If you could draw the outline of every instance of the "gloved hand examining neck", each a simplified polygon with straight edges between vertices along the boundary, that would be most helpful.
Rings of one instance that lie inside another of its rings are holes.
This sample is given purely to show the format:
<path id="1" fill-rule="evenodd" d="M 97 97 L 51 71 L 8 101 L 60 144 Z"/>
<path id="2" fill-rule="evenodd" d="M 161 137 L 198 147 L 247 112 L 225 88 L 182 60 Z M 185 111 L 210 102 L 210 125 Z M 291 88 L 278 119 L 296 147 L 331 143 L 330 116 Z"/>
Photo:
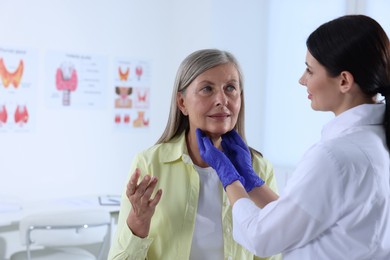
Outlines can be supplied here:
<path id="1" fill-rule="evenodd" d="M 226 186 L 238 180 L 244 185 L 244 181 L 243 177 L 239 175 L 239 174 L 232 163 L 224 153 L 216 148 L 211 141 L 209 137 L 205 135 L 203 131 L 199 129 L 196 129 L 196 135 L 200 154 L 203 160 L 207 163 L 213 168 L 215 169 L 224 188 L 226 191 Z"/>
<path id="2" fill-rule="evenodd" d="M 249 192 L 255 187 L 259 187 L 263 185 L 264 181 L 257 175 L 252 166 L 251 154 L 249 148 L 236 131 L 233 130 L 223 135 L 221 144 L 225 154 L 230 160 L 241 176 L 245 179 L 244 186 L 247 192 Z"/>

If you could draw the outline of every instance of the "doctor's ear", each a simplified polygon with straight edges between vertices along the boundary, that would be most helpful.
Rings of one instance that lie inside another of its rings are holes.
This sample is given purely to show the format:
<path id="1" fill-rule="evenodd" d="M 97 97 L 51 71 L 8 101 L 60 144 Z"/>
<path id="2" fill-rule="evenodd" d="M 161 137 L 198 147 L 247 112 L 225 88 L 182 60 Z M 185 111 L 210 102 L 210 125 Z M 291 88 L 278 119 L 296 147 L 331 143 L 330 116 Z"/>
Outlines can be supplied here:
<path id="1" fill-rule="evenodd" d="M 346 93 L 349 92 L 354 84 L 354 78 L 352 74 L 350 72 L 346 71 L 342 71 L 340 74 L 340 90 L 342 93 Z"/>

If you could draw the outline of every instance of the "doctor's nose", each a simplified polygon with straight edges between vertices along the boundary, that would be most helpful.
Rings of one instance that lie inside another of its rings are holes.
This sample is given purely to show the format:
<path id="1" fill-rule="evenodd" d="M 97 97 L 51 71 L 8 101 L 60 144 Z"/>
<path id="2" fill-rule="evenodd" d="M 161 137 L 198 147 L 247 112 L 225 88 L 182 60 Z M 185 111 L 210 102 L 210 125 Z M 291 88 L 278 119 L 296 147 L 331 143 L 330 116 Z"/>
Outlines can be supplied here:
<path id="1" fill-rule="evenodd" d="M 299 78 L 298 83 L 299 81 L 299 85 L 300 83 L 302 86 L 306 86 L 306 78 L 304 74 Z"/>

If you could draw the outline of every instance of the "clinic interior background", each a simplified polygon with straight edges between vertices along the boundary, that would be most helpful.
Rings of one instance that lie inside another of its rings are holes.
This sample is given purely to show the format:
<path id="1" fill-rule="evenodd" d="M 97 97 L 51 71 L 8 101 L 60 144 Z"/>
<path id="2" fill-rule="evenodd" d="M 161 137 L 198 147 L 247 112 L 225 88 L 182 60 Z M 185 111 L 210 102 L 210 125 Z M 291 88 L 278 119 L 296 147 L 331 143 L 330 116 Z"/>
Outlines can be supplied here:
<path id="1" fill-rule="evenodd" d="M 180 62 L 190 53 L 201 48 L 218 48 L 231 51 L 240 61 L 245 77 L 246 117 L 246 131 L 248 143 L 263 153 L 275 166 L 280 189 L 306 149 L 320 138 L 321 127 L 334 116 L 324 112 L 312 112 L 305 88 L 298 85 L 298 80 L 305 68 L 305 41 L 308 34 L 323 22 L 348 13 L 365 13 L 377 19 L 390 34 L 389 12 L 390 4 L 387 0 L 364 1 L 340 0 L 248 0 L 244 1 L 224 0 L 153 1 L 117 0 L 113 1 L 93 0 L 34 0 L 0 0 L 2 31 L 0 35 L 0 50 L 19 49 L 32 51 L 35 56 L 27 69 L 34 67 L 35 74 L 29 99 L 33 104 L 29 117 L 31 125 L 28 131 L 0 128 L 0 200 L 31 200 L 97 194 L 120 194 L 123 190 L 133 156 L 138 152 L 154 144 L 161 134 L 166 124 L 175 74 Z M 102 57 L 108 62 L 101 72 L 105 74 L 106 90 L 99 108 L 73 107 L 52 108 L 47 102 L 47 82 L 55 79 L 48 76 L 47 65 L 50 54 L 56 51 Z M 148 115 L 149 127 L 118 132 L 113 123 L 113 77 L 118 57 L 133 60 L 142 60 L 150 64 L 150 107 Z M 0 85 L 0 105 L 7 102 L 8 91 Z"/>

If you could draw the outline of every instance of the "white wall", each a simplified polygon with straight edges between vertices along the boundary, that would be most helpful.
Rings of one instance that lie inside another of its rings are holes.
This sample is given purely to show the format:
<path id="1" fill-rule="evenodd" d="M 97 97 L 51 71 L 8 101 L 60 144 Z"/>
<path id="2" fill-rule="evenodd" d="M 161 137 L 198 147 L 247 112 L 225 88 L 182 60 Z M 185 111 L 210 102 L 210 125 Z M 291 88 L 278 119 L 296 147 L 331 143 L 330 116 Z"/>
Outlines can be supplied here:
<path id="1" fill-rule="evenodd" d="M 211 22 L 212 30 L 212 42 L 219 48 L 225 49 L 231 51 L 237 58 L 242 68 L 244 75 L 245 112 L 246 120 L 246 131 L 248 142 L 254 147 L 262 151 L 263 147 L 261 141 L 262 132 L 263 126 L 262 122 L 264 117 L 264 104 L 263 99 L 265 92 L 265 82 L 267 63 L 267 22 L 270 14 L 268 5 L 268 1 L 246 1 L 245 5 L 240 2 L 232 0 L 225 1 L 221 0 L 217 1 L 213 1 L 213 14 Z"/>
<path id="2" fill-rule="evenodd" d="M 318 140 L 323 123 L 330 118 L 332 114 L 312 111 L 307 95 L 306 88 L 299 85 L 298 80 L 305 68 L 306 40 L 311 31 L 324 22 L 346 13 L 346 3 L 338 0 L 321 0 L 317 1 L 303 0 L 296 2 L 284 0 L 270 1 L 270 13 L 272 13 L 268 21 L 268 53 L 267 74 L 264 101 L 264 114 L 263 143 L 266 154 L 274 164 L 293 166 L 297 163 L 305 150 L 313 143 Z M 292 13 L 291 10 L 300 10 Z"/>
<path id="3" fill-rule="evenodd" d="M 36 105 L 30 116 L 35 126 L 31 132 L 0 132 L 0 199 L 11 199 L 32 200 L 89 194 L 114 194 L 121 193 L 133 155 L 137 152 L 153 144 L 162 132 L 167 119 L 173 81 L 178 64 L 190 51 L 210 46 L 210 5 L 208 1 L 165 1 L 163 5 L 158 1 L 136 1 L 118 0 L 114 2 L 99 0 L 72 0 L 62 1 L 40 0 L 33 1 L 21 0 L 0 0 L 0 23 L 4 26 L 0 40 L 0 48 L 28 48 L 37 52 L 36 65 L 37 79 L 34 86 Z M 103 109 L 50 109 L 44 100 L 47 83 L 46 66 L 45 62 L 48 52 L 52 50 L 83 54 L 98 55 L 107 59 L 107 94 Z M 114 131 L 112 121 L 112 96 L 113 60 L 118 57 L 126 57 L 151 61 L 151 124 L 149 130 L 126 133 Z"/>
<path id="4" fill-rule="evenodd" d="M 322 23 L 345 14 L 354 14 L 358 13 L 367 14 L 378 20 L 390 35 L 390 25 L 388 15 L 390 8 L 390 1 L 382 0 L 375 1 L 363 0 L 319 0 L 315 1 L 307 0 L 292 1 L 288 0 L 274 0 L 270 1 L 248 1 L 244 5 L 235 1 L 213 1 L 213 8 L 211 21 L 213 42 L 216 46 L 232 51 L 238 58 L 242 66 L 245 76 L 246 120 L 246 133 L 249 144 L 262 152 L 274 165 L 279 186 L 281 191 L 288 178 L 305 151 L 314 143 L 318 141 L 323 125 L 333 118 L 333 114 L 325 112 L 317 112 L 312 110 L 307 95 L 306 88 L 299 85 L 298 80 L 306 67 L 305 63 L 306 47 L 305 41 L 309 34 Z"/>
<path id="5" fill-rule="evenodd" d="M 110 1 L 96 0 L 56 0 L 0 0 L 0 22 L 3 28 L 0 37 L 0 48 L 10 48 L 31 49 L 36 51 L 36 64 L 32 64 L 36 71 L 33 98 L 36 106 L 30 115 L 30 120 L 35 123 L 32 132 L 0 132 L 0 204 L 4 202 L 25 202 L 42 200 L 87 195 L 110 194 L 120 194 L 123 190 L 133 156 L 141 150 L 152 145 L 163 131 L 168 114 L 173 83 L 177 67 L 183 58 L 192 51 L 199 48 L 205 48 L 211 45 L 210 28 L 210 2 L 205 0 L 187 1 L 143 1 L 121 0 Z M 112 92 L 108 91 L 103 109 L 53 109 L 47 106 L 45 98 L 48 78 L 45 64 L 48 52 L 53 50 L 72 53 L 98 55 L 107 59 L 107 90 L 112 89 L 114 60 L 119 57 L 147 60 L 151 63 L 151 124 L 149 129 L 127 133 L 114 131 L 112 121 Z M 20 240 L 16 224 L 10 226 L 0 227 L 0 259 L 8 258 L 12 252 L 21 249 Z M 0 85 L 0 104 L 3 100 L 5 91 Z"/>
<path id="6" fill-rule="evenodd" d="M 153 144 L 164 129 L 169 111 L 172 86 L 177 68 L 184 57 L 194 50 L 213 47 L 229 50 L 237 56 L 244 71 L 245 81 L 247 136 L 249 143 L 260 151 L 279 168 L 293 168 L 306 149 L 319 138 L 322 125 L 331 118 L 332 114 L 312 111 L 304 87 L 299 86 L 298 79 L 304 69 L 305 41 L 309 33 L 323 22 L 343 14 L 354 12 L 367 13 L 376 18 L 389 30 L 387 19 L 388 1 L 319 0 L 314 2 L 309 0 L 292 1 L 284 0 L 262 1 L 250 0 L 243 4 L 234 0 L 192 1 L 171 0 L 166 2 L 117 0 L 113 3 L 101 0 L 68 1 L 35 0 L 0 0 L 0 23 L 4 25 L 0 39 L 0 48 L 27 48 L 36 52 L 36 81 L 35 90 L 36 110 L 30 117 L 35 123 L 33 131 L 25 133 L 0 132 L 0 174 L 3 180 L 0 184 L 0 200 L 11 198 L 30 200 L 88 194 L 121 193 L 132 158 L 137 152 Z M 112 92 L 108 92 L 103 109 L 81 109 L 59 110 L 49 108 L 44 99 L 47 82 L 46 59 L 49 52 L 53 50 L 84 54 L 99 55 L 107 59 L 107 88 L 110 89 L 112 81 L 113 60 L 119 56 L 146 60 L 151 62 L 151 127 L 145 131 L 121 133 L 112 130 Z"/>
<path id="7" fill-rule="evenodd" d="M 282 190 L 291 172 L 299 161 L 305 151 L 313 144 L 319 140 L 322 128 L 334 115 L 329 112 L 318 112 L 311 109 L 310 102 L 307 98 L 306 88 L 301 86 L 298 81 L 305 68 L 306 39 L 311 32 L 324 22 L 345 14 L 366 14 L 378 20 L 390 36 L 390 25 L 388 13 L 390 9 L 390 2 L 385 0 L 374 1 L 364 0 L 349 1 L 329 0 L 319 0 L 315 1 L 307 0 L 292 1 L 286 0 L 274 0 L 269 2 L 269 12 L 267 42 L 267 55 L 265 93 L 261 101 L 264 105 L 261 138 L 261 146 L 266 157 L 275 165 L 279 184 Z"/>
<path id="8" fill-rule="evenodd" d="M 0 8 L 5 15 L 0 16 L 0 23 L 12 25 L 5 27 L 3 36 L 0 40 L 0 47 L 21 48 L 29 48 L 37 52 L 36 111 L 29 117 L 36 122 L 33 131 L 24 133 L 0 132 L 0 157 L 3 161 L 0 165 L 0 174 L 7 180 L 0 183 L 0 200 L 32 200 L 89 194 L 121 193 L 132 158 L 137 152 L 153 144 L 162 132 L 165 126 L 169 110 L 172 86 L 179 63 L 192 51 L 203 48 L 222 48 L 233 52 L 240 61 L 245 73 L 246 85 L 246 94 L 249 106 L 247 110 L 247 119 L 252 119 L 248 136 L 260 148 L 259 133 L 262 127 L 260 117 L 263 103 L 257 101 L 264 89 L 261 85 L 261 81 L 265 76 L 265 67 L 264 63 L 266 51 L 265 33 L 267 14 L 267 4 L 263 1 L 247 1 L 247 6 L 233 1 L 182 1 L 176 0 L 166 1 L 163 6 L 159 2 L 117 1 L 113 4 L 107 1 L 77 0 L 61 1 L 38 0 L 33 2 L 25 0 L 0 0 Z M 99 55 L 107 59 L 107 89 L 111 89 L 113 60 L 118 57 L 138 58 L 150 61 L 152 65 L 151 102 L 151 125 L 148 130 L 128 133 L 119 133 L 112 130 L 112 93 L 108 91 L 104 109 L 77 109 L 59 110 L 48 107 L 44 98 L 48 79 L 45 62 L 50 51 L 66 51 L 72 53 Z"/>
<path id="9" fill-rule="evenodd" d="M 34 97 L 36 107 L 31 119 L 35 122 L 33 131 L 24 133 L 0 132 L 0 201 L 31 200 L 95 194 L 121 194 L 133 156 L 139 151 L 152 145 L 163 131 L 168 116 L 172 87 L 177 67 L 184 57 L 194 50 L 213 47 L 229 50 L 235 54 L 240 62 L 245 76 L 246 114 L 246 131 L 250 145 L 261 151 L 276 166 L 279 183 L 282 189 L 289 174 L 305 150 L 319 138 L 322 125 L 332 118 L 331 114 L 311 111 L 305 88 L 299 86 L 298 79 L 304 70 L 305 40 L 309 33 L 323 22 L 343 14 L 353 12 L 366 13 L 379 20 L 389 33 L 388 13 L 390 2 L 385 0 L 367 1 L 361 0 L 301 0 L 297 1 L 281 0 L 266 1 L 248 0 L 241 2 L 233 0 L 190 0 L 146 1 L 124 0 L 107 1 L 99 0 L 0 0 L 2 32 L 0 36 L 0 48 L 27 48 L 36 52 L 36 79 Z M 105 106 L 100 109 L 79 109 L 59 110 L 49 108 L 44 100 L 47 75 L 45 60 L 48 52 L 54 50 L 83 54 L 100 55 L 107 59 L 107 88 L 111 88 L 113 60 L 118 57 L 126 57 L 147 60 L 151 62 L 151 124 L 149 130 L 126 133 L 112 131 L 112 116 L 111 95 L 108 91 Z M 4 97 L 0 89 L 0 103 Z"/>

